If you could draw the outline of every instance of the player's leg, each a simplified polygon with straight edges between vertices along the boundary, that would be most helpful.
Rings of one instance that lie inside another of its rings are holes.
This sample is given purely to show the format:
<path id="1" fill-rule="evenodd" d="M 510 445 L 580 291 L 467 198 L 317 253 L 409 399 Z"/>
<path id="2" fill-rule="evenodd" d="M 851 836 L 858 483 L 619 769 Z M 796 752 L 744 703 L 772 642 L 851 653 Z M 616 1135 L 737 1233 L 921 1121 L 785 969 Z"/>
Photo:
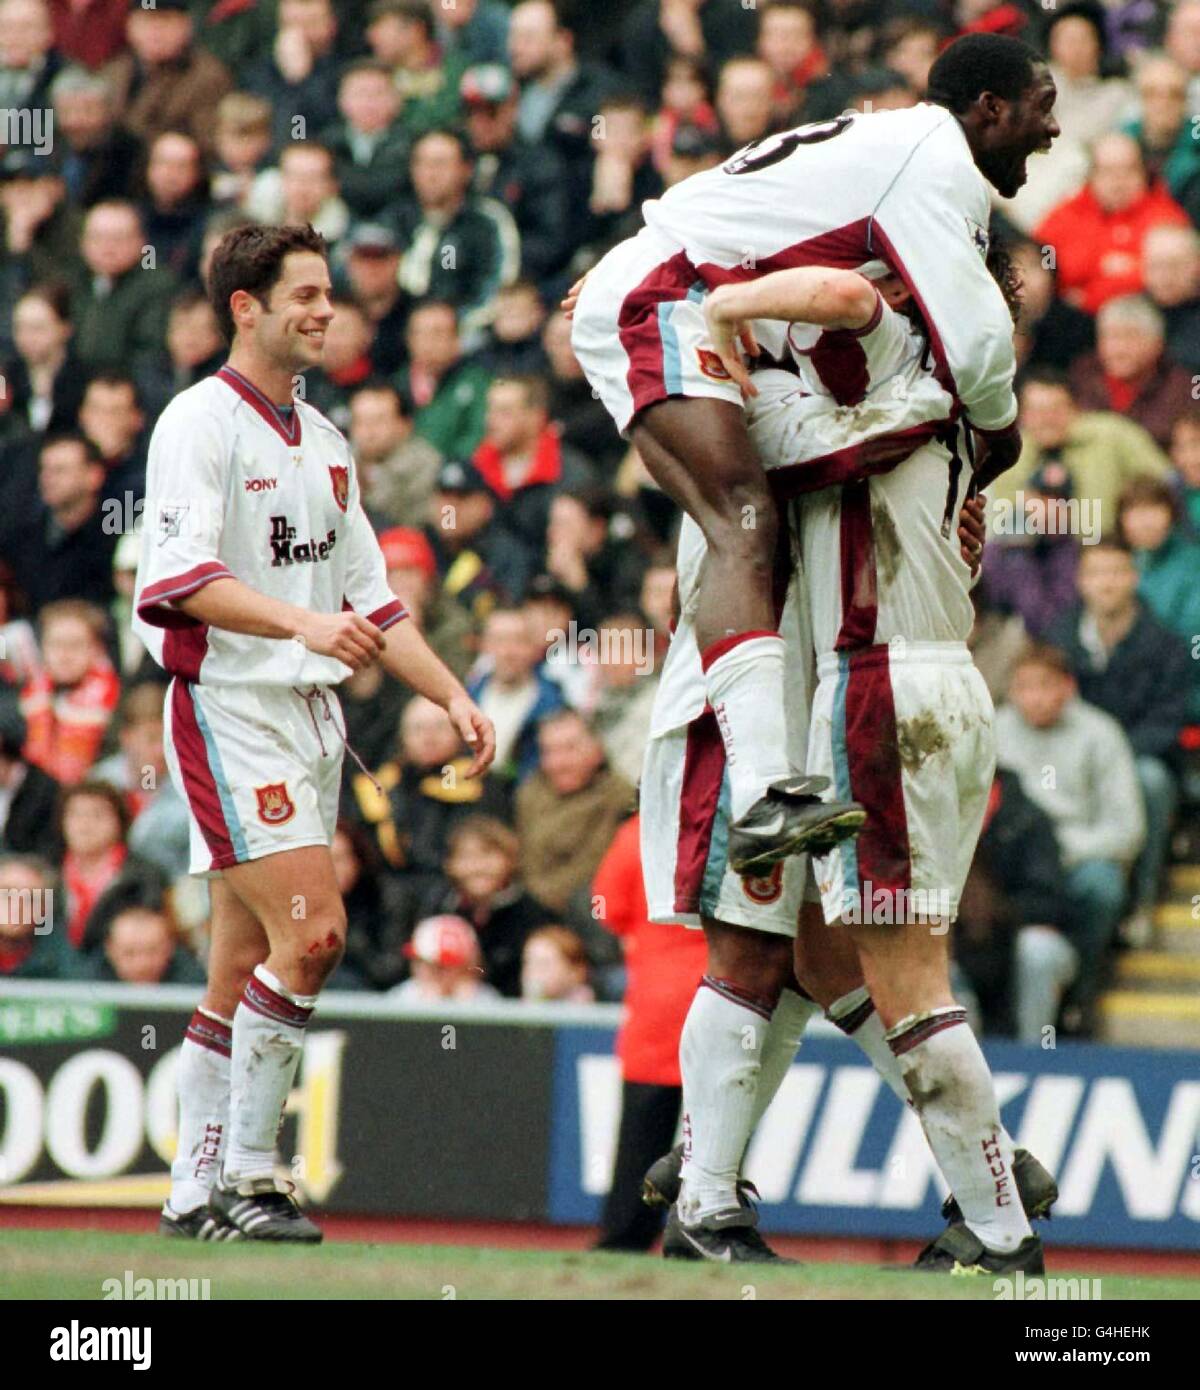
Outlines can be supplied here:
<path id="1" fill-rule="evenodd" d="M 821 787 L 807 783 L 788 760 L 785 716 L 784 643 L 777 626 L 788 571 L 777 566 L 778 516 L 764 473 L 747 434 L 741 407 L 727 400 L 693 397 L 664 400 L 640 412 L 630 435 L 654 481 L 699 525 L 707 544 L 693 619 L 709 704 L 716 713 L 730 772 L 731 862 L 739 872 L 762 873 L 776 861 L 807 846 L 820 846 L 856 832 L 863 818 L 856 808 L 838 803 L 814 806 L 811 794 Z"/>
<path id="2" fill-rule="evenodd" d="M 276 1132 L 300 1057 L 305 1030 L 321 988 L 342 957 L 346 926 L 344 905 L 336 883 L 330 851 L 323 845 L 287 850 L 226 869 L 227 883 L 244 907 L 262 924 L 269 943 L 269 954 L 249 978 L 234 1015 L 231 1086 L 231 1124 L 223 1178 L 230 1187 L 273 1176 Z"/>
<path id="3" fill-rule="evenodd" d="M 267 957 L 268 940 L 260 924 L 220 878 L 210 880 L 210 943 L 207 989 L 188 1025 L 178 1064 L 179 1119 L 177 1152 L 171 1168 L 171 1190 L 159 1228 L 163 1233 L 205 1239 L 224 1239 L 237 1229 L 209 1216 L 209 1197 L 222 1160 L 229 1123 L 230 1095 L 230 1065 L 234 1014 L 251 972 Z"/>
<path id="4" fill-rule="evenodd" d="M 689 1010 L 680 1040 L 680 1065 L 683 1091 L 684 1139 L 679 1197 L 669 1219 L 662 1252 L 669 1258 L 762 1261 L 778 1259 L 755 1232 L 756 1214 L 739 1194 L 739 1175 L 743 1155 L 759 1113 L 757 1094 L 764 1053 L 773 1015 L 786 984 L 792 979 L 790 938 L 704 917 L 703 923 L 709 950 L 708 968 Z"/>
<path id="5" fill-rule="evenodd" d="M 797 980 L 837 1027 L 862 1050 L 882 1079 L 902 1103 L 909 1104 L 909 1095 L 896 1058 L 888 1045 L 883 1024 L 865 982 L 854 939 L 842 923 L 826 924 L 820 903 L 805 902 L 795 944 L 795 969 Z"/>
<path id="6" fill-rule="evenodd" d="M 855 925 L 851 928 L 863 968 L 864 980 L 877 1009 L 927 1140 L 959 1204 L 966 1225 L 988 1254 L 1013 1255 L 1034 1238 L 1020 1200 L 1013 1171 L 1013 1145 L 1002 1127 L 990 1071 L 963 1009 L 954 1000 L 949 980 L 948 923 L 936 921 Z"/>

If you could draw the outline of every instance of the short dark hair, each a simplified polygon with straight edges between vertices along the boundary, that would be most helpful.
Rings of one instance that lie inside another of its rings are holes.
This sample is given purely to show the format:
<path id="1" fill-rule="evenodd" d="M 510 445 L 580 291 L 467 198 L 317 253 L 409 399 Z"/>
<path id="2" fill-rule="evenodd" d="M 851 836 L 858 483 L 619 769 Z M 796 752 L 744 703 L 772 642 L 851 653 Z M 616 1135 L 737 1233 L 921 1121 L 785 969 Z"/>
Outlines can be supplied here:
<path id="1" fill-rule="evenodd" d="M 1068 656 L 1064 650 L 1048 642 L 1035 641 L 1029 643 L 1018 655 L 1013 664 L 1013 673 L 1022 666 L 1037 665 L 1055 672 L 1062 676 L 1073 678 L 1074 674 Z"/>
<path id="2" fill-rule="evenodd" d="M 104 461 L 97 445 L 85 434 L 79 430 L 61 430 L 46 434 L 39 448 L 39 459 L 49 448 L 63 444 L 78 445 L 83 451 L 86 464 L 103 467 Z"/>
<path id="3" fill-rule="evenodd" d="M 411 148 L 410 160 L 419 144 L 433 137 L 439 137 L 451 140 L 457 145 L 462 161 L 468 164 L 474 164 L 475 155 L 468 136 L 461 130 L 452 127 L 436 126 L 422 132 L 414 138 Z"/>
<path id="4" fill-rule="evenodd" d="M 381 377 L 371 377 L 354 388 L 349 395 L 351 400 L 363 394 L 380 394 L 390 396 L 395 403 L 398 413 L 404 416 L 408 415 L 402 394 L 397 386 L 393 382 Z"/>
<path id="5" fill-rule="evenodd" d="M 550 406 L 550 394 L 548 385 L 544 378 L 531 373 L 515 373 L 495 376 L 490 385 L 516 385 L 522 389 L 526 403 L 530 407 L 548 411 Z"/>
<path id="6" fill-rule="evenodd" d="M 37 299 L 46 304 L 61 322 L 68 323 L 72 321 L 70 286 L 65 281 L 57 279 L 50 279 L 35 284 L 26 289 L 19 295 L 19 299 Z"/>
<path id="7" fill-rule="evenodd" d="M 432 38 L 435 32 L 435 24 L 431 7 L 427 0 L 377 0 L 367 10 L 367 23 L 370 24 L 383 17 L 394 16 L 406 21 L 421 24 L 425 31 L 427 37 Z"/>
<path id="8" fill-rule="evenodd" d="M 391 83 L 393 76 L 392 71 L 386 63 L 372 57 L 364 57 L 355 60 L 344 67 L 340 73 L 338 79 L 339 88 L 350 78 L 361 73 L 369 73 L 380 77 Z"/>
<path id="9" fill-rule="evenodd" d="M 84 387 L 84 396 L 94 385 L 110 388 L 128 388 L 131 393 L 134 406 L 140 410 L 143 404 L 138 384 L 133 374 L 116 369 L 105 369 L 92 374 L 87 380 Z"/>
<path id="10" fill-rule="evenodd" d="M 93 797 L 106 801 L 116 816 L 119 826 L 121 842 L 125 841 L 131 822 L 131 814 L 124 796 L 113 784 L 102 780 L 90 779 L 62 789 L 59 796 L 58 817 L 58 828 L 61 835 L 66 811 L 71 800 L 82 796 Z"/>
<path id="11" fill-rule="evenodd" d="M 1045 59 L 1031 47 L 1020 40 L 997 34 L 970 34 L 955 40 L 945 48 L 930 68 L 926 98 L 929 102 L 946 107 L 956 114 L 964 114 L 983 92 L 989 92 L 1014 102 L 1032 85 L 1036 65 L 1044 65 Z"/>
<path id="12" fill-rule="evenodd" d="M 325 238 L 310 225 L 267 226 L 251 225 L 236 228 L 225 235 L 214 251 L 209 274 L 209 295 L 222 335 L 227 342 L 232 343 L 235 331 L 230 301 L 233 292 L 246 291 L 264 304 L 280 279 L 286 255 L 301 251 L 312 252 L 327 259 L 328 250 Z"/>
<path id="13" fill-rule="evenodd" d="M 1030 385 L 1037 385 L 1065 391 L 1074 397 L 1074 389 L 1067 373 L 1061 368 L 1043 365 L 1032 368 L 1026 373 L 1021 383 L 1021 389 Z"/>
<path id="14" fill-rule="evenodd" d="M 1117 499 L 1117 516 L 1118 528 L 1122 525 L 1125 512 L 1134 506 L 1157 506 L 1168 510 L 1174 523 L 1181 519 L 1180 497 L 1165 480 L 1154 475 L 1141 475 L 1131 479 L 1122 489 Z"/>

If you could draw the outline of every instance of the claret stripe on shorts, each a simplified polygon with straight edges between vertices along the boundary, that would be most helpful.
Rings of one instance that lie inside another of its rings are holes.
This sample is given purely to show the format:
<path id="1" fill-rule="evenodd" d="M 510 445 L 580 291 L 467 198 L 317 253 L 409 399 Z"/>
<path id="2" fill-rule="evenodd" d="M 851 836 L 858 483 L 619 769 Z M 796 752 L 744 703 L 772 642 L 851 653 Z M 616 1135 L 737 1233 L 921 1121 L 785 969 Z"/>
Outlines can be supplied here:
<path id="1" fill-rule="evenodd" d="M 195 693 L 195 687 L 176 677 L 171 690 L 171 732 L 189 805 L 212 856 L 212 868 L 224 868 L 249 858 L 246 842 L 216 746 Z"/>
<path id="2" fill-rule="evenodd" d="M 725 770 L 725 751 L 714 712 L 708 708 L 688 726 L 679 807 L 680 814 L 675 857 L 675 911 L 692 913 L 698 910 L 711 850 L 718 807 L 720 789 Z"/>
<path id="3" fill-rule="evenodd" d="M 836 789 L 839 798 L 859 800 L 868 810 L 868 820 L 858 837 L 840 844 L 844 899 L 860 901 L 867 883 L 873 892 L 897 893 L 911 889 L 912 872 L 894 698 L 890 676 L 888 647 L 883 645 L 856 652 L 839 652 L 838 681 L 834 699 L 832 745 Z M 903 856 L 896 853 L 897 846 L 905 846 Z"/>

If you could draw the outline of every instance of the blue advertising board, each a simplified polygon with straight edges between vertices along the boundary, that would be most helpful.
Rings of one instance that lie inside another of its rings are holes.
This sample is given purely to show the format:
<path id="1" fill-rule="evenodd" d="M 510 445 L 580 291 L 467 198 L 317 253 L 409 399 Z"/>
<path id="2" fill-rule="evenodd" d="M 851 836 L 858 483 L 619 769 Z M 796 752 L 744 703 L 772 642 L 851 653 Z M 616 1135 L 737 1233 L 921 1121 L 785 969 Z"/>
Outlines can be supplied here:
<path id="1" fill-rule="evenodd" d="M 1061 1194 L 1048 1235 L 1063 1245 L 1200 1250 L 1200 1056 L 1192 1052 L 1125 1049 L 1066 1043 L 1049 1050 L 1009 1043 L 989 1043 L 985 1047 L 1008 1131 L 1057 1175 Z M 762 1193 L 761 1229 L 780 1233 L 909 1238 L 929 1237 L 940 1229 L 939 1208 L 945 1189 L 913 1112 L 899 1103 L 853 1044 L 837 1035 L 807 1039 L 749 1149 L 744 1171 Z M 549 1215 L 552 1221 L 566 1224 L 595 1223 L 602 1207 L 619 1120 L 620 1078 L 609 1028 L 557 1029 L 550 1132 Z"/>

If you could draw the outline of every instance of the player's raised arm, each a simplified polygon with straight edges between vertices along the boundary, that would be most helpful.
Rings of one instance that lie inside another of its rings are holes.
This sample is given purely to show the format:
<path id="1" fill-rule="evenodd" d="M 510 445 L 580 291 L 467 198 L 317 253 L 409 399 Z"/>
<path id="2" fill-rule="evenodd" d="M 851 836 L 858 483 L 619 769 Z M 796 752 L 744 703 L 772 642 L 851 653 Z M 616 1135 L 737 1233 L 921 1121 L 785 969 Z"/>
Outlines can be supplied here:
<path id="1" fill-rule="evenodd" d="M 758 395 L 738 347 L 752 357 L 758 354 L 751 321 L 755 319 L 776 319 L 792 322 L 806 322 L 833 329 L 865 329 L 879 313 L 881 300 L 873 285 L 857 272 L 824 267 L 801 267 L 774 272 L 753 280 L 719 286 L 704 300 L 704 314 L 715 348 L 726 370 L 747 396 Z"/>

